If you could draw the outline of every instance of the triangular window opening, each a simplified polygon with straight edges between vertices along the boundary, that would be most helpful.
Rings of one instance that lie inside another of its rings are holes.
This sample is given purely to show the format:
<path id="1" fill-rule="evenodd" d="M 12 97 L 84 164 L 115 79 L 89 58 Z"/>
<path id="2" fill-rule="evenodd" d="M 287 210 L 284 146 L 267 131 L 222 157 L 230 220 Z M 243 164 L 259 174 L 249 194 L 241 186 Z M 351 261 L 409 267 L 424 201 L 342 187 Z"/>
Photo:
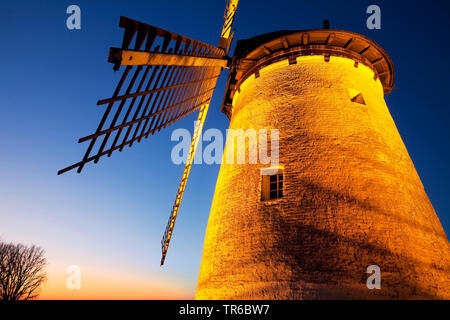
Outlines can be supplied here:
<path id="1" fill-rule="evenodd" d="M 351 100 L 354 103 L 358 103 L 364 105 L 366 105 L 365 101 L 363 97 L 362 93 L 354 89 L 348 89 Z"/>

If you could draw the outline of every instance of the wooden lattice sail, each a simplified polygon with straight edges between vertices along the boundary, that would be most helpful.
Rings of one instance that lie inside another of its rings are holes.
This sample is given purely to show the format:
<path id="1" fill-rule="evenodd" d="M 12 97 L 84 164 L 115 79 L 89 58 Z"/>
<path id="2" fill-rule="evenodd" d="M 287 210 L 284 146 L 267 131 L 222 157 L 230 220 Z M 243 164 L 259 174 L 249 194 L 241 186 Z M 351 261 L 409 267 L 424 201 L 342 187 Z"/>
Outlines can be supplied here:
<path id="1" fill-rule="evenodd" d="M 121 48 L 110 48 L 108 61 L 114 64 L 114 70 L 119 70 L 121 66 L 125 67 L 112 97 L 98 101 L 96 105 L 107 105 L 95 133 L 79 139 L 79 143 L 90 142 L 81 161 L 59 171 L 58 175 L 76 168 L 79 174 L 87 163 L 92 161 L 96 164 L 103 155 L 110 157 L 115 150 L 122 151 L 125 146 L 131 147 L 135 142 L 139 142 L 193 112 L 199 110 L 198 117 L 186 164 L 167 226 L 163 235 L 161 265 L 163 265 L 189 174 L 192 162 L 216 83 L 221 71 L 229 66 L 230 59 L 227 55 L 232 37 L 231 29 L 238 1 L 233 0 L 227 4 L 224 26 L 221 33 L 218 48 L 163 29 L 121 16 L 119 26 L 125 29 Z"/>

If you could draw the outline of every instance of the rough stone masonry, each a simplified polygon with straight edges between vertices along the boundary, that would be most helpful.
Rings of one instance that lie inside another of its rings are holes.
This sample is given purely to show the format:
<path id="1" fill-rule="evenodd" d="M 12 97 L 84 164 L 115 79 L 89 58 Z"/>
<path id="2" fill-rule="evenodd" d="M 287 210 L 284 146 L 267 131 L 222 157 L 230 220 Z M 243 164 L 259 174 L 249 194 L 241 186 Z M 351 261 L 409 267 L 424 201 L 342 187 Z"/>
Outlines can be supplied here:
<path id="1" fill-rule="evenodd" d="M 261 164 L 222 164 L 218 178 L 207 228 L 196 295 L 197 299 L 379 299 L 450 298 L 450 249 L 447 237 L 431 204 L 385 102 L 383 86 L 371 67 L 342 56 L 309 55 L 296 57 L 296 64 L 287 59 L 268 64 L 242 81 L 233 99 L 230 129 L 279 129 L 280 138 L 279 147 L 280 167 L 284 176 L 283 197 L 273 200 L 261 201 Z M 381 271 L 381 290 L 369 290 L 366 285 L 367 278 L 366 267 L 377 264 Z M 353 99 L 356 92 L 361 95 L 358 99 Z"/>

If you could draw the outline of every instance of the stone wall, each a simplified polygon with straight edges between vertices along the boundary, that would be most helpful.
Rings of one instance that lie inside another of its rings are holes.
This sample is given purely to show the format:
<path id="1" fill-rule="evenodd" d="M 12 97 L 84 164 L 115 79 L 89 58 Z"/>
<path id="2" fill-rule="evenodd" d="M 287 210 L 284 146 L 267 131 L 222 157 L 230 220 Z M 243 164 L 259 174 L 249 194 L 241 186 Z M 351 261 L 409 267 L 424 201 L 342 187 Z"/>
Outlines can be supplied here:
<path id="1" fill-rule="evenodd" d="M 233 112 L 229 128 L 280 129 L 279 147 L 280 163 L 284 168 L 284 198 L 271 201 L 261 201 L 261 182 L 260 169 L 269 165 L 253 164 L 223 164 L 220 170 L 207 228 L 196 296 L 197 299 L 315 299 L 340 298 L 450 298 L 450 245 L 431 204 L 385 103 L 382 85 L 369 68 L 361 64 L 356 67 L 351 59 L 332 56 L 328 63 L 322 56 L 297 57 L 297 64 L 289 65 L 287 60 L 266 67 L 255 80 L 254 74 L 243 83 L 233 99 Z M 366 283 L 368 276 L 366 270 L 369 265 L 378 265 L 381 269 L 381 290 L 367 290 Z M 361 92 L 365 104 L 352 102 L 349 90 Z"/>

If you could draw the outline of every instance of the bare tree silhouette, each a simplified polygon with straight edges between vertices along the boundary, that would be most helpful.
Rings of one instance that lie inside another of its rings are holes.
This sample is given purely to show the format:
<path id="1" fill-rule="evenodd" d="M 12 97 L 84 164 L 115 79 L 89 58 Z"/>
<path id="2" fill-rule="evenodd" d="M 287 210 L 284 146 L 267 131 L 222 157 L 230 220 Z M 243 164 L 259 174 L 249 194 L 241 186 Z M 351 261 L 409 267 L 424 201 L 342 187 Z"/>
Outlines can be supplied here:
<path id="1" fill-rule="evenodd" d="M 46 281 L 47 277 L 45 270 L 47 264 L 47 260 L 44 256 L 44 250 L 40 247 L 33 245 L 29 247 L 21 244 L 5 243 L 0 240 L 0 300 L 27 300 L 35 298 L 39 295 L 41 285 Z"/>

